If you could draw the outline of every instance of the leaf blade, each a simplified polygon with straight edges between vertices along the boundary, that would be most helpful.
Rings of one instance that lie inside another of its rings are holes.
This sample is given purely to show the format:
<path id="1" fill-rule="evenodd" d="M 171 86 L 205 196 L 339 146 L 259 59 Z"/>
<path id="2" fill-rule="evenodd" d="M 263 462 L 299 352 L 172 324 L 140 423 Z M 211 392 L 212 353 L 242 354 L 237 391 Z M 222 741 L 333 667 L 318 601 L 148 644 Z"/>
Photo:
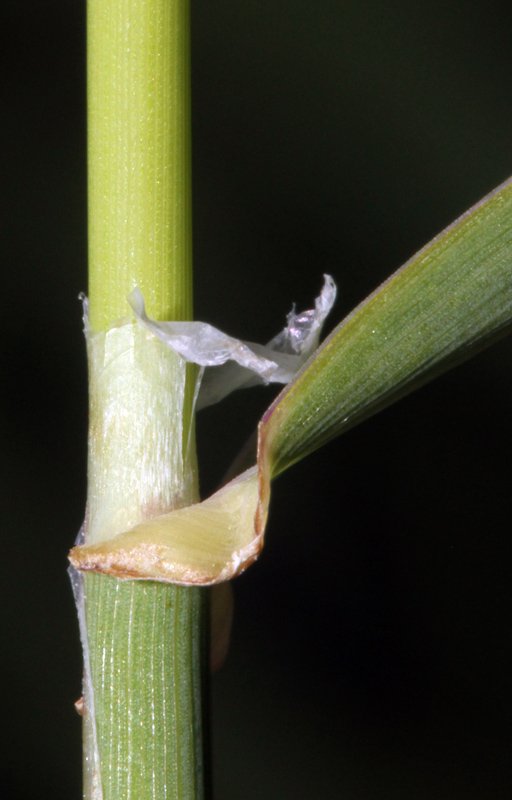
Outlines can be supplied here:
<path id="1" fill-rule="evenodd" d="M 341 322 L 295 378 L 282 392 L 263 416 L 259 430 L 259 454 L 273 477 L 351 427 L 505 333 L 512 324 L 512 183 L 510 179 L 469 210 L 422 249 Z"/>

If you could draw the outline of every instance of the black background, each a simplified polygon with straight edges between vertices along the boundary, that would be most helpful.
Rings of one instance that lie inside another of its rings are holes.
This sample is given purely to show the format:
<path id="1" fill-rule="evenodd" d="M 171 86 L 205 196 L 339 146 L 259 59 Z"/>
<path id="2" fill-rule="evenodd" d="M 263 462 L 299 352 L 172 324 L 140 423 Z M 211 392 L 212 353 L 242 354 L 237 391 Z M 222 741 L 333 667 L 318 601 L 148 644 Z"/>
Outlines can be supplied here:
<path id="1" fill-rule="evenodd" d="M 213 682 L 215 782 L 217 800 L 340 798 L 344 800 L 502 800 L 512 795 L 511 599 L 512 551 L 510 540 L 511 343 L 506 340 L 308 458 L 275 483 L 266 550 L 259 564 L 235 582 L 237 614 L 230 657 Z M 196 315 L 246 339 L 265 341 L 278 330 L 292 301 L 308 306 L 328 271 L 340 287 L 331 325 L 446 224 L 512 173 L 511 17 L 504 4 L 472 0 L 419 3 L 342 0 L 193 0 L 193 110 Z M 80 654 L 74 610 L 66 575 L 66 553 L 81 523 L 85 493 L 86 375 L 77 293 L 86 287 L 84 3 L 71 0 L 22 3 L 4 0 L 2 155 L 1 409 L 2 733 L 0 784 L 7 798 L 80 798 L 80 723 L 71 706 L 80 691 Z M 198 423 L 203 490 L 212 489 L 274 393 L 255 389 L 203 413 Z"/>

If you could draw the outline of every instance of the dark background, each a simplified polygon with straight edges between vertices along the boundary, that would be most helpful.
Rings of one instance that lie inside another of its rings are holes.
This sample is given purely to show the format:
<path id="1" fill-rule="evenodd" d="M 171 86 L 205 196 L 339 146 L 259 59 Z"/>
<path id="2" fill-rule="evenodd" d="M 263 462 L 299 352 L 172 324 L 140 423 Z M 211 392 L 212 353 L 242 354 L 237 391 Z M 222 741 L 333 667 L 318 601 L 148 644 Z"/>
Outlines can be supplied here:
<path id="1" fill-rule="evenodd" d="M 275 482 L 266 550 L 259 564 L 235 582 L 237 609 L 230 657 L 213 683 L 216 800 L 328 800 L 505 800 L 512 792 L 511 588 L 512 548 L 510 541 L 511 342 L 505 341 L 323 449 Z M 292 302 L 309 306 L 326 271 L 335 275 L 340 294 L 331 325 L 447 223 L 512 173 L 511 14 L 492 1 L 364 2 L 353 0 L 193 0 L 193 82 L 196 315 L 247 339 L 263 341 L 275 334 Z M 78 292 L 86 287 L 84 3 L 70 0 L 22 3 L 4 0 L 2 152 L 1 427 L 2 733 L 0 785 L 7 798 L 80 798 L 80 723 L 71 706 L 80 691 L 80 653 L 75 615 L 66 575 L 66 553 L 81 523 L 85 493 L 86 377 Z M 203 489 L 210 491 L 272 397 L 271 390 L 254 390 L 204 412 L 198 422 Z"/>

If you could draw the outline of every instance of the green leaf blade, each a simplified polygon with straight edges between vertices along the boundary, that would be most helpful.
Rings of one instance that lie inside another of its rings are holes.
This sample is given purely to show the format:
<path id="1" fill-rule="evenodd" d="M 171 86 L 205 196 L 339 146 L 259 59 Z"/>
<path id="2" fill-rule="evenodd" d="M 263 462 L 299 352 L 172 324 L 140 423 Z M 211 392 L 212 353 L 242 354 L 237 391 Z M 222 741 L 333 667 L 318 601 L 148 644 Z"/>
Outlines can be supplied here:
<path id="1" fill-rule="evenodd" d="M 260 424 L 260 453 L 264 453 L 271 475 L 275 476 L 335 437 L 507 332 L 512 323 L 512 181 L 507 181 L 448 227 L 387 280 L 338 326 L 267 411 Z"/>

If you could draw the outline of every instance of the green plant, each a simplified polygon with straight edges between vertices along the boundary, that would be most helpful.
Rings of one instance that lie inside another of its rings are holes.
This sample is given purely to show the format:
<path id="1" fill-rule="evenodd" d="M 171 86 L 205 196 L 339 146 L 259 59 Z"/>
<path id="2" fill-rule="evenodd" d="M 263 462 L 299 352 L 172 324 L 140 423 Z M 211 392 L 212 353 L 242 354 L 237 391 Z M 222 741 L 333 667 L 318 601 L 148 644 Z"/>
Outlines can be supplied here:
<path id="1" fill-rule="evenodd" d="M 193 552 L 168 530 L 167 512 L 174 506 L 189 506 L 196 498 L 192 419 L 193 369 L 127 315 L 126 295 L 137 285 L 144 291 L 150 314 L 160 320 L 186 318 L 190 313 L 190 247 L 186 70 L 187 4 L 134 0 L 128 3 L 89 1 L 90 61 L 90 205 L 91 235 L 90 332 L 89 341 L 91 385 L 90 487 L 85 544 L 102 544 L 110 556 L 123 535 L 144 523 L 136 545 L 145 552 L 155 547 L 155 525 L 159 525 L 159 545 L 179 551 L 188 577 L 178 576 L 182 583 L 203 583 Z M 237 530 L 245 545 L 254 540 L 260 548 L 271 480 L 308 453 L 507 330 L 511 320 L 511 187 L 507 183 L 433 241 L 339 327 L 272 405 L 260 424 L 257 497 L 254 472 L 250 478 L 251 510 Z M 140 565 L 140 550 L 125 569 L 125 577 L 146 578 L 144 583 L 125 582 L 103 575 L 86 575 L 84 633 L 92 678 L 86 681 L 86 790 L 89 797 L 198 797 L 202 796 L 200 668 L 204 594 L 196 587 L 157 584 L 147 579 L 163 577 Z M 78 562 L 79 567 L 113 573 L 112 564 Z M 172 53 L 178 56 L 173 70 L 168 61 Z M 209 546 L 201 540 L 202 556 Z M 234 519 L 228 508 L 227 525 Z"/>
<path id="2" fill-rule="evenodd" d="M 190 371 L 133 324 L 117 325 L 127 314 L 126 295 L 140 285 L 157 317 L 185 318 L 191 314 L 190 162 L 188 52 L 189 0 L 89 0 L 88 12 L 89 313 L 88 324 L 90 392 L 89 484 L 86 536 L 116 532 L 154 511 L 193 501 L 197 493 L 191 412 Z M 204 596 L 198 590 L 152 584 L 121 583 L 92 574 L 84 580 L 83 636 L 86 643 L 85 717 L 85 792 L 87 797 L 199 797 L 202 792 L 202 762 L 200 672 Z"/>

